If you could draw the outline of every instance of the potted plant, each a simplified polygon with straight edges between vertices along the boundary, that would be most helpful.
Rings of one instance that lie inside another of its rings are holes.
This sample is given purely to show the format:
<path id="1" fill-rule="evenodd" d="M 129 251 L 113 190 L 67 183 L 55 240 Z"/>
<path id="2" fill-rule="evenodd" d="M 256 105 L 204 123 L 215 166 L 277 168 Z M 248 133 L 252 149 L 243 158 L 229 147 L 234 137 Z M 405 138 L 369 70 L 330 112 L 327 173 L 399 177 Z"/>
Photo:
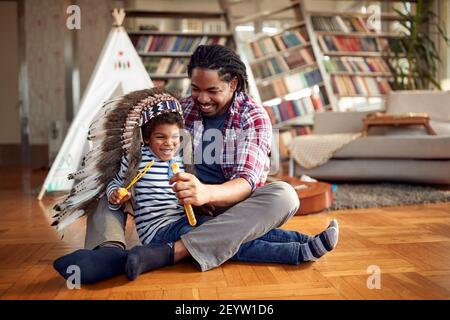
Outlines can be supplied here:
<path id="1" fill-rule="evenodd" d="M 403 36 L 390 42 L 389 53 L 391 54 L 390 61 L 393 70 L 394 78 L 392 85 L 394 90 L 408 90 L 429 89 L 433 86 L 440 90 L 440 85 L 436 78 L 438 65 L 441 61 L 439 53 L 429 30 L 437 30 L 438 35 L 442 38 L 447 45 L 450 45 L 450 39 L 445 31 L 443 24 L 439 19 L 438 15 L 431 10 L 434 0 L 417 0 L 415 13 L 408 10 L 407 1 L 402 2 L 405 10 L 392 9 L 403 18 L 399 22 L 403 27 L 400 32 Z"/>

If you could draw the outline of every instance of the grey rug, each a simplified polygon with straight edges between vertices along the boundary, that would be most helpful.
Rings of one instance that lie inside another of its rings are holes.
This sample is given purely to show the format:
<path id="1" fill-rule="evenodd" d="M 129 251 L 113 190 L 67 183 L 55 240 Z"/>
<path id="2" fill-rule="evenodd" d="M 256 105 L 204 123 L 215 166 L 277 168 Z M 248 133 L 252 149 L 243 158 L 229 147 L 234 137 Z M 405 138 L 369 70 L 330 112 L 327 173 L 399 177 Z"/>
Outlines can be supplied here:
<path id="1" fill-rule="evenodd" d="M 337 188 L 334 194 L 334 202 L 330 210 L 354 209 L 361 208 L 368 208 L 394 206 L 435 203 L 450 202 L 450 187 L 443 188 L 419 185 L 385 183 L 372 184 L 337 184 Z"/>

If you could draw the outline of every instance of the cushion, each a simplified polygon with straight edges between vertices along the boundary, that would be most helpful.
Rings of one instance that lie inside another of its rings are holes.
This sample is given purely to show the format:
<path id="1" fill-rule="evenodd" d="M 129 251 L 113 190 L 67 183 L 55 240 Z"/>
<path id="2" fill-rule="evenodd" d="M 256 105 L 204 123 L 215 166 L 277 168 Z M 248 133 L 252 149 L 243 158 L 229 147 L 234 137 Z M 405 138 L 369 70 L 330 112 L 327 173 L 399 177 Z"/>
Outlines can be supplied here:
<path id="1" fill-rule="evenodd" d="M 450 91 L 436 91 L 419 90 L 415 91 L 393 91 L 388 95 L 386 105 L 386 113 L 425 112 L 431 117 L 429 118 L 433 120 L 450 123 Z"/>
<path id="2" fill-rule="evenodd" d="M 419 159 L 450 159 L 450 136 L 419 135 L 407 136 L 369 136 L 355 140 L 341 148 L 333 155 L 333 159 L 346 158 L 376 158 Z"/>
<path id="3" fill-rule="evenodd" d="M 422 183 L 445 184 L 450 184 L 450 161 L 436 160 L 395 160 L 377 159 L 371 160 L 365 159 L 343 160 L 334 160 L 332 159 L 323 165 L 309 170 L 302 169 L 300 166 L 296 166 L 295 176 L 299 176 L 304 174 L 319 180 L 344 181 L 388 181 L 409 182 Z"/>
<path id="4" fill-rule="evenodd" d="M 363 127 L 362 119 L 367 115 L 374 112 L 323 112 L 314 114 L 314 134 L 323 134 L 346 133 L 352 133 L 361 132 Z"/>

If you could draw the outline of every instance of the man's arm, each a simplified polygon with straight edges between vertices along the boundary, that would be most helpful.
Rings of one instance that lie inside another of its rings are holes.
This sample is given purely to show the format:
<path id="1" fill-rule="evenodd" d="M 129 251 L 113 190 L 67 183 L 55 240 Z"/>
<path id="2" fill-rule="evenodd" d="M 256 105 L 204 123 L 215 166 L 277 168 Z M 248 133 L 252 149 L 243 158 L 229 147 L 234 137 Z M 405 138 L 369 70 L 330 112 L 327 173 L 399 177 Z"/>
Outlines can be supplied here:
<path id="1" fill-rule="evenodd" d="M 210 199 L 209 203 L 215 206 L 222 207 L 228 207 L 240 202 L 249 197 L 252 191 L 250 185 L 246 179 L 242 178 L 238 178 L 226 182 L 220 185 L 207 185 Z"/>
<path id="2" fill-rule="evenodd" d="M 247 180 L 243 178 L 237 178 L 218 185 L 202 184 L 194 175 L 187 173 L 178 173 L 171 178 L 170 183 L 176 183 L 174 190 L 177 196 L 180 200 L 182 204 L 190 204 L 196 206 L 200 206 L 204 204 L 209 204 L 220 207 L 229 207 L 249 197 L 252 191 L 251 187 Z"/>

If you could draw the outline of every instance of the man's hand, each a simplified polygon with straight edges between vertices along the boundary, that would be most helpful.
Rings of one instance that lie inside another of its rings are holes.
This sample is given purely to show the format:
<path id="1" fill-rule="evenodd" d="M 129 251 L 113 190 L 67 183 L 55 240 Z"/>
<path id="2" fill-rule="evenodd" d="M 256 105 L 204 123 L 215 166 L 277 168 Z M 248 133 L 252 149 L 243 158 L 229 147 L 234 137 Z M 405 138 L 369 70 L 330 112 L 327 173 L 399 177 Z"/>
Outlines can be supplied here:
<path id="1" fill-rule="evenodd" d="M 115 205 L 122 204 L 129 200 L 131 197 L 131 195 L 129 191 L 124 197 L 120 197 L 118 190 L 120 189 L 115 189 L 111 194 L 108 200 L 110 203 Z"/>
<path id="2" fill-rule="evenodd" d="M 193 208 L 194 212 L 198 215 L 213 216 L 215 215 L 215 207 L 212 205 L 207 203 L 199 207 L 195 206 L 193 206 Z"/>
<path id="3" fill-rule="evenodd" d="M 209 202 L 209 195 L 208 186 L 200 182 L 194 175 L 185 172 L 181 172 L 172 176 L 169 182 L 171 184 L 176 183 L 173 189 L 176 193 L 177 198 L 179 199 L 181 204 L 190 204 L 194 206 L 201 206 Z"/>

